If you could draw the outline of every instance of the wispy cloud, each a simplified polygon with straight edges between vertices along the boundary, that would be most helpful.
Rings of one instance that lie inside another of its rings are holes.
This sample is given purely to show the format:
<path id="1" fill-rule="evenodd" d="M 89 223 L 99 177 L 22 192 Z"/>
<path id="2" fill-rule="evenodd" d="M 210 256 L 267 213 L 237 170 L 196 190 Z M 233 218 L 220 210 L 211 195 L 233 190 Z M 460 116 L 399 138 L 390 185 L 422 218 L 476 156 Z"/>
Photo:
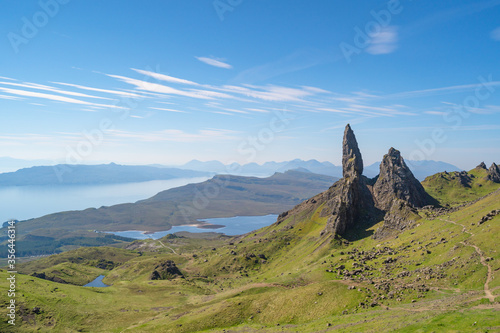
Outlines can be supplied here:
<path id="1" fill-rule="evenodd" d="M 490 33 L 490 37 L 494 40 L 496 41 L 500 41 L 500 27 L 499 27 L 495 29 Z"/>
<path id="2" fill-rule="evenodd" d="M 189 112 L 183 111 L 167 108 L 150 107 L 149 108 L 151 109 L 165 111 L 179 113 L 187 113 Z"/>
<path id="3" fill-rule="evenodd" d="M 133 70 L 137 72 L 138 73 L 148 76 L 160 81 L 164 81 L 173 83 L 191 85 L 195 85 L 195 86 L 199 85 L 198 83 L 191 81 L 174 77 L 163 74 L 158 73 L 144 70 L 142 70 L 131 68 Z"/>
<path id="4" fill-rule="evenodd" d="M 200 99 L 213 99 L 213 97 L 194 92 L 185 91 L 164 85 L 135 79 L 117 75 L 106 74 L 107 76 L 115 78 L 123 82 L 133 85 L 138 89 L 155 93 L 171 95 L 176 95 L 195 98 Z"/>
<path id="5" fill-rule="evenodd" d="M 38 84 L 25 82 L 25 83 L 4 82 L 0 82 L 0 84 L 25 88 L 38 90 L 49 91 L 55 93 L 72 96 L 79 97 L 96 99 L 113 100 L 109 98 L 108 98 L 90 95 L 76 92 L 62 90 L 54 87 Z"/>
<path id="6" fill-rule="evenodd" d="M 374 55 L 387 54 L 394 52 L 397 48 L 398 34 L 397 27 L 393 26 L 381 27 L 380 31 L 374 34 L 370 35 L 371 39 L 369 45 L 366 49 L 366 53 L 367 52 Z"/>
<path id="7" fill-rule="evenodd" d="M 378 97 L 385 98 L 408 98 L 421 96 L 436 95 L 451 93 L 467 91 L 481 87 L 498 86 L 500 85 L 500 81 L 493 81 L 489 80 L 484 82 L 471 84 L 459 85 L 444 87 L 427 89 L 410 91 L 403 92 L 385 95 Z"/>
<path id="8" fill-rule="evenodd" d="M 264 86 L 247 85 L 241 86 L 226 85 L 220 88 L 220 89 L 227 92 L 235 93 L 243 95 L 249 97 L 260 99 L 267 101 L 303 101 L 303 98 L 316 94 L 309 89 L 301 88 L 303 89 L 292 88 L 272 85 Z"/>
<path id="9" fill-rule="evenodd" d="M 472 113 L 481 114 L 491 114 L 500 113 L 500 106 L 496 105 L 487 105 L 483 107 L 473 108 L 468 108 L 466 109 Z"/>
<path id="10" fill-rule="evenodd" d="M 223 129 L 205 129 L 192 133 L 176 129 L 168 129 L 160 131 L 150 132 L 136 132 L 117 130 L 111 130 L 107 133 L 116 138 L 139 140 L 137 141 L 154 142 L 168 141 L 177 142 L 211 142 L 231 140 L 236 140 L 235 134 L 239 132 Z"/>
<path id="11" fill-rule="evenodd" d="M 260 65 L 252 67 L 241 72 L 229 82 L 232 84 L 249 83 L 254 83 L 259 82 L 285 74 L 303 70 L 320 64 L 329 62 L 334 60 L 330 54 L 324 51 L 315 49 L 301 49 L 295 51 L 292 53 L 274 61 Z"/>
<path id="12" fill-rule="evenodd" d="M 144 97 L 137 94 L 129 92 L 124 91 L 112 90 L 98 88 L 90 87 L 74 84 L 58 82 L 52 82 L 52 83 L 61 85 L 68 86 L 80 89 L 85 90 L 100 92 L 112 94 L 117 95 L 124 97 L 132 97 L 137 98 L 142 97 Z"/>
<path id="13" fill-rule="evenodd" d="M 245 108 L 245 110 L 247 110 L 260 113 L 269 113 L 272 111 L 262 109 L 252 108 Z"/>
<path id="14" fill-rule="evenodd" d="M 211 66 L 227 69 L 231 69 L 232 67 L 233 66 L 229 64 L 221 61 L 217 59 L 215 59 L 211 57 L 194 57 L 197 59 L 202 62 Z"/>
<path id="15" fill-rule="evenodd" d="M 16 96 L 12 96 L 0 94 L 0 99 L 16 100 L 21 100 L 22 98 Z"/>
<path id="16" fill-rule="evenodd" d="M 20 96 L 39 98 L 55 101 L 69 103 L 73 104 L 88 105 L 92 105 L 100 107 L 109 108 L 118 108 L 122 109 L 123 107 L 118 106 L 114 105 L 106 105 L 88 102 L 68 97 L 50 94 L 37 92 L 28 91 L 8 88 L 0 87 L 0 91 L 10 94 Z"/>
<path id="17" fill-rule="evenodd" d="M 440 116 L 444 116 L 444 115 L 448 114 L 448 112 L 442 111 L 424 111 L 425 114 Z"/>

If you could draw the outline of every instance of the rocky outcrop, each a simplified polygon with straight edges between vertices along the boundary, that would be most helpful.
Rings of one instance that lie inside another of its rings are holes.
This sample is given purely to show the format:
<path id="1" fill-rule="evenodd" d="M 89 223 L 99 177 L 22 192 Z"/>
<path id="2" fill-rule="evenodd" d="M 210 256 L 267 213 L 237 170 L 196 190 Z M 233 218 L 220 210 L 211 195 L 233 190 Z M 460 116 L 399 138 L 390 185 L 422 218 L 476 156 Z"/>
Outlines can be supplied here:
<path id="1" fill-rule="evenodd" d="M 45 274 L 45 272 L 39 273 L 35 272 L 30 275 L 34 277 L 35 277 L 49 281 L 51 281 L 63 284 L 69 284 L 66 281 L 56 276 L 50 276 Z"/>
<path id="2" fill-rule="evenodd" d="M 360 218 L 362 214 L 373 208 L 373 201 L 366 184 L 366 178 L 361 175 L 363 170 L 363 163 L 361 154 L 354 133 L 348 123 L 344 131 L 342 164 L 343 166 L 343 178 L 334 184 L 330 190 L 330 200 L 328 200 L 327 207 L 332 212 L 327 224 L 327 231 L 336 234 L 344 234 L 348 229 L 353 227 Z"/>
<path id="3" fill-rule="evenodd" d="M 385 212 L 384 223 L 375 233 L 375 238 L 383 238 L 395 232 L 403 230 L 411 226 L 419 217 L 416 208 L 438 204 L 425 190 L 421 184 L 414 176 L 411 171 L 407 166 L 399 151 L 391 147 L 388 154 L 384 155 L 383 159 L 380 165 L 380 172 L 373 187 L 373 195 L 376 207 Z"/>
<path id="4" fill-rule="evenodd" d="M 380 172 L 373 187 L 373 194 L 376 206 L 378 208 L 385 211 L 389 210 L 395 200 L 399 199 L 407 203 L 413 207 L 421 207 L 435 203 L 432 198 L 428 195 L 419 181 L 414 176 L 411 171 L 407 166 L 399 151 L 391 147 L 388 154 L 384 155 L 383 159 L 380 165 Z"/>
<path id="5" fill-rule="evenodd" d="M 498 166 L 494 163 L 492 163 L 492 164 L 488 170 L 487 180 L 494 181 L 492 182 L 500 183 L 500 170 Z"/>
<path id="6" fill-rule="evenodd" d="M 170 279 L 168 280 L 178 277 L 183 277 L 183 275 L 172 260 L 169 260 L 162 262 L 156 266 L 154 270 L 151 274 L 150 276 L 150 280 L 163 280 Z"/>
<path id="7" fill-rule="evenodd" d="M 384 237 L 396 230 L 402 230 L 406 228 L 419 218 L 416 208 L 438 204 L 425 190 L 409 169 L 399 151 L 393 148 L 385 155 L 381 164 L 379 175 L 372 180 L 362 176 L 363 168 L 362 157 L 354 133 L 348 124 L 344 132 L 342 152 L 343 178 L 334 184 L 325 195 L 326 204 L 321 216 L 330 215 L 325 231 L 334 234 L 343 235 L 348 231 L 374 219 L 379 221 L 383 216 L 384 224 L 374 236 L 379 237 Z"/>
<path id="8" fill-rule="evenodd" d="M 435 200 L 427 193 L 408 167 L 398 150 L 391 148 L 384 158 L 380 166 L 380 174 L 373 179 L 369 179 L 362 175 L 363 169 L 363 160 L 354 133 L 348 124 L 344 132 L 342 151 L 343 178 L 332 185 L 330 189 L 313 197 L 279 216 L 276 224 L 280 224 L 286 220 L 296 216 L 312 215 L 319 209 L 319 217 L 327 217 L 327 224 L 321 235 L 334 236 L 355 237 L 366 236 L 366 229 L 384 219 L 384 224 L 374 236 L 381 238 L 408 227 L 419 218 L 417 208 L 437 204 Z"/>
<path id="9" fill-rule="evenodd" d="M 476 165 L 476 169 L 486 169 L 487 171 L 487 167 L 485 163 L 483 162 L 485 161 L 481 162 L 477 167 Z"/>
<path id="10" fill-rule="evenodd" d="M 360 177 L 363 171 L 363 163 L 361 153 L 358 147 L 357 141 L 353 131 L 348 123 L 344 131 L 343 146 L 343 154 L 342 158 L 343 176 L 344 178 L 351 177 Z"/>

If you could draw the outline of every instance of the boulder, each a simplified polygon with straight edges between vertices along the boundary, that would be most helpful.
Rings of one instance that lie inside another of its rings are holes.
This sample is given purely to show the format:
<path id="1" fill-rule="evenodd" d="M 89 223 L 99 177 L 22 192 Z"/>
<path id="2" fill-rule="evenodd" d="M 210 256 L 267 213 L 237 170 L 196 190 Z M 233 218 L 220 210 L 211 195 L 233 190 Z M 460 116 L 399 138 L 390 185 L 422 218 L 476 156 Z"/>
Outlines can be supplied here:
<path id="1" fill-rule="evenodd" d="M 163 280 L 172 279 L 178 277 L 183 277 L 183 275 L 172 260 L 166 260 L 166 261 L 159 263 L 151 274 L 150 276 L 150 280 Z"/>

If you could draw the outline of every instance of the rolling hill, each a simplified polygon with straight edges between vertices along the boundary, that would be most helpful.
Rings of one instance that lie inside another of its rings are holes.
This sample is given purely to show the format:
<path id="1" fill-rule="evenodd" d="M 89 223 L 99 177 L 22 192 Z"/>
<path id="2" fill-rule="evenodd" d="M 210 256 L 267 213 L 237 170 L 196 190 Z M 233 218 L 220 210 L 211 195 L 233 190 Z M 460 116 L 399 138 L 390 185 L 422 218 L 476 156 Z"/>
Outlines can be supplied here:
<path id="1" fill-rule="evenodd" d="M 180 187 L 161 192 L 151 198 L 134 203 L 128 203 L 105 207 L 57 213 L 17 223 L 18 250 L 25 255 L 51 253 L 80 246 L 108 245 L 122 242 L 123 238 L 112 238 L 115 236 L 92 232 L 93 230 L 106 231 L 140 230 L 149 231 L 158 231 L 169 230 L 171 226 L 198 223 L 198 219 L 208 218 L 278 214 L 290 208 L 304 200 L 326 189 L 336 180 L 332 177 L 289 170 L 285 173 L 277 173 L 271 177 L 265 178 L 219 175 L 205 182 Z M 1 241 L 6 241 L 5 236 Z"/>
<path id="2" fill-rule="evenodd" d="M 499 304 L 500 290 L 500 256 L 496 240 L 500 230 L 500 184 L 490 179 L 489 173 L 470 171 L 482 183 L 481 190 L 459 198 L 455 206 L 443 206 L 450 198 L 446 191 L 434 191 L 432 197 L 423 189 L 450 188 L 460 192 L 453 177 L 432 176 L 424 185 L 417 184 L 399 152 L 393 148 L 384 156 L 379 175 L 373 180 L 362 176 L 362 158 L 352 131 L 346 128 L 343 150 L 343 177 L 331 187 L 281 214 L 274 224 L 242 236 L 205 239 L 170 236 L 159 240 L 136 241 L 123 250 L 91 248 L 75 250 L 19 266 L 17 282 L 22 292 L 17 299 L 20 326 L 15 329 L 22 332 L 37 331 L 152 332 L 456 332 L 494 332 L 500 330 Z M 77 273 L 71 285 L 46 280 L 76 271 L 105 276 L 104 282 L 112 286 L 105 288 L 86 288 L 79 286 L 85 282 Z M 0 325 L 1 331 L 13 331 L 4 318 Z M 7 289 L 6 272 L 0 271 L 0 281 Z M 0 312 L 5 319 L 7 308 L 1 307 Z M 35 277 L 42 270 L 45 279 Z M 390 227 L 391 233 L 379 232 Z"/>

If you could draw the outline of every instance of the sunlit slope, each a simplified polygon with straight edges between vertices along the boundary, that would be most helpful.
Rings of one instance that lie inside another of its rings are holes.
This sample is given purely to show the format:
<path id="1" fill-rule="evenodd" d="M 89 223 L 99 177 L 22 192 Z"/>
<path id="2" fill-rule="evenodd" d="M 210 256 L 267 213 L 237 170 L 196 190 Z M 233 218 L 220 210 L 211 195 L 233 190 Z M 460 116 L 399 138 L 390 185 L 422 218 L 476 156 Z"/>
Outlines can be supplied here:
<path id="1" fill-rule="evenodd" d="M 165 239 L 158 241 L 145 240 L 142 255 L 129 259 L 106 273 L 105 281 L 113 286 L 105 289 L 91 289 L 54 283 L 19 274 L 20 287 L 25 295 L 18 299 L 28 309 L 38 306 L 44 311 L 39 314 L 28 313 L 36 321 L 24 322 L 21 331 L 67 331 L 67 326 L 75 330 L 99 332 L 221 332 L 225 329 L 237 332 L 315 332 L 333 329 L 343 332 L 375 332 L 386 331 L 409 332 L 451 331 L 478 332 L 499 330 L 500 262 L 496 237 L 500 231 L 500 214 L 490 212 L 500 210 L 500 191 L 496 191 L 451 213 L 433 217 L 427 210 L 420 211 L 422 217 L 414 227 L 401 233 L 396 237 L 379 240 L 362 236 L 380 227 L 380 223 L 361 231 L 349 241 L 333 238 L 323 232 L 327 217 L 320 216 L 321 203 L 306 202 L 277 223 L 244 236 L 230 239 L 203 240 L 198 243 L 184 239 Z M 150 280 L 151 273 L 159 262 L 173 260 L 185 277 L 169 280 Z M 156 242 L 157 248 L 151 246 L 150 242 Z"/>

